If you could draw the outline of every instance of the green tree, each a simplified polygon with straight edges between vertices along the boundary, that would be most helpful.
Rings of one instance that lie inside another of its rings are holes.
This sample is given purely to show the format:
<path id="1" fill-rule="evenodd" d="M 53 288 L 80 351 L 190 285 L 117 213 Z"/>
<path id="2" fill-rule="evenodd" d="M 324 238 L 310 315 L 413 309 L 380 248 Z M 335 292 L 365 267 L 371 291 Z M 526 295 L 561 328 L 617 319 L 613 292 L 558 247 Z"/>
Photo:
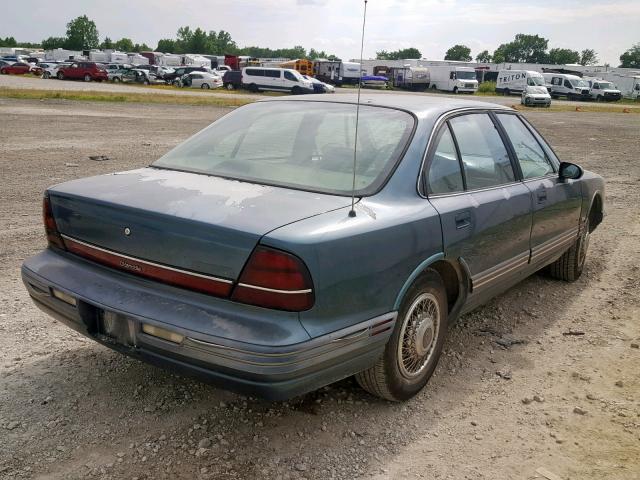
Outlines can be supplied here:
<path id="1" fill-rule="evenodd" d="M 401 49 L 394 51 L 389 52 L 385 50 L 380 51 L 376 53 L 376 59 L 381 60 L 390 60 L 413 59 L 418 59 L 422 58 L 421 52 L 415 47 L 411 47 L 409 48 Z"/>
<path id="2" fill-rule="evenodd" d="M 620 58 L 621 63 L 620 68 L 640 68 L 640 43 L 637 43 L 621 55 Z"/>
<path id="3" fill-rule="evenodd" d="M 103 49 L 113 49 L 114 47 L 113 41 L 108 37 L 105 37 L 104 41 L 100 44 L 100 48 Z"/>
<path id="4" fill-rule="evenodd" d="M 576 51 L 570 49 L 558 48 L 554 48 L 549 51 L 548 56 L 548 62 L 552 64 L 560 65 L 575 64 L 580 61 L 580 53 Z"/>
<path id="5" fill-rule="evenodd" d="M 136 43 L 133 47 L 132 51 L 134 52 L 138 52 L 149 51 L 151 50 L 149 46 L 145 43 L 139 44 Z"/>
<path id="6" fill-rule="evenodd" d="M 471 50 L 468 46 L 457 44 L 459 45 L 455 45 L 449 49 L 447 51 L 444 58 L 445 60 L 462 61 L 468 62 L 472 60 Z"/>
<path id="7" fill-rule="evenodd" d="M 512 62 L 535 63 L 546 63 L 547 59 L 547 55 L 546 51 L 548 46 L 548 40 L 537 35 L 516 34 L 514 41 L 505 44 L 501 44 L 496 50 L 493 55 L 493 61 L 496 63 Z"/>
<path id="8" fill-rule="evenodd" d="M 594 65 L 598 63 L 597 53 L 592 49 L 584 49 L 580 55 L 580 59 L 579 63 L 584 66 L 589 65 Z"/>
<path id="9" fill-rule="evenodd" d="M 121 39 L 117 41 L 113 44 L 113 48 L 120 51 L 125 52 L 130 52 L 134 50 L 134 45 L 131 39 L 127 38 L 121 38 Z"/>
<path id="10" fill-rule="evenodd" d="M 99 44 L 98 32 L 95 23 L 85 15 L 83 15 L 71 21 L 67 25 L 67 29 L 65 47 L 72 50 L 83 50 L 97 48 Z"/>
<path id="11" fill-rule="evenodd" d="M 175 40 L 171 39 L 160 39 L 157 46 L 155 51 L 166 53 L 175 53 L 176 51 L 176 44 Z"/>
<path id="12" fill-rule="evenodd" d="M 16 47 L 17 43 L 14 37 L 7 37 L 5 38 L 0 38 L 0 46 L 3 47 Z"/>
<path id="13" fill-rule="evenodd" d="M 476 61 L 480 63 L 488 63 L 492 61 L 492 57 L 488 51 L 489 50 L 485 50 L 481 52 L 476 56 Z"/>
<path id="14" fill-rule="evenodd" d="M 41 45 L 44 50 L 51 50 L 59 48 L 66 48 L 66 38 L 60 37 L 49 37 L 41 42 Z"/>

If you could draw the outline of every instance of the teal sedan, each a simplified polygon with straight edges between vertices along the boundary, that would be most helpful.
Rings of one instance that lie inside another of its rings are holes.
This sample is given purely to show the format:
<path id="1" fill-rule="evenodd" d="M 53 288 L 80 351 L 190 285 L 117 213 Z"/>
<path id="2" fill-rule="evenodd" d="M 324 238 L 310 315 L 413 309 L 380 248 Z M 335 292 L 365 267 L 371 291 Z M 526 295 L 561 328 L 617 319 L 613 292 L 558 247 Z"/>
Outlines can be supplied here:
<path id="1" fill-rule="evenodd" d="M 44 195 L 43 209 L 48 248 L 23 263 L 23 282 L 36 305 L 73 329 L 110 348 L 151 363 L 197 376 L 222 387 L 272 399 L 286 399 L 353 375 L 364 389 L 384 399 L 402 402 L 421 391 L 437 366 L 449 323 L 542 268 L 555 278 L 573 282 L 583 271 L 591 233 L 604 219 L 604 182 L 600 176 L 561 160 L 533 126 L 514 110 L 490 104 L 436 96 L 363 95 L 359 112 L 354 95 L 273 98 L 237 108 L 145 168 L 71 181 L 49 188 Z"/>

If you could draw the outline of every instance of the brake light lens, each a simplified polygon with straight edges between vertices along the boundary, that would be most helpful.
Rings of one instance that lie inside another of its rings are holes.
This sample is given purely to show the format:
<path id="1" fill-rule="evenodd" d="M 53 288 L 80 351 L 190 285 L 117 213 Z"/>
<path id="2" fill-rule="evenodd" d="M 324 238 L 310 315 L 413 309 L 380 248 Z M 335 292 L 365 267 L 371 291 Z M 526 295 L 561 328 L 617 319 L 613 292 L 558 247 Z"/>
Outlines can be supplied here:
<path id="1" fill-rule="evenodd" d="M 283 251 L 258 245 L 249 259 L 232 294 L 232 300 L 244 303 L 263 307 L 288 311 L 302 311 L 310 309 L 314 303 L 314 296 L 312 280 L 308 270 L 304 263 L 298 257 Z"/>
<path id="2" fill-rule="evenodd" d="M 65 250 L 65 244 L 58 230 L 56 222 L 52 212 L 50 199 L 48 194 L 45 194 L 43 201 L 43 218 L 48 246 Z"/>

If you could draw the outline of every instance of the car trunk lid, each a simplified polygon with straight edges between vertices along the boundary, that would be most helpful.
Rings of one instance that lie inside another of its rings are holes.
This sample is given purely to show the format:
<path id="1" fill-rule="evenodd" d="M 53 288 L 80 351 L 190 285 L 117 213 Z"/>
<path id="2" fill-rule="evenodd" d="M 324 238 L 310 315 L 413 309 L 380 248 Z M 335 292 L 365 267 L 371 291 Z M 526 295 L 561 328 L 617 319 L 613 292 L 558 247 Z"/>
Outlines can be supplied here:
<path id="1" fill-rule="evenodd" d="M 49 189 L 49 194 L 53 212 L 59 230 L 63 237 L 130 258 L 232 281 L 237 279 L 247 259 L 262 236 L 278 227 L 349 205 L 349 198 L 243 182 L 199 174 L 152 168 L 136 170 L 68 182 Z M 131 267 L 124 259 L 124 269 Z"/>

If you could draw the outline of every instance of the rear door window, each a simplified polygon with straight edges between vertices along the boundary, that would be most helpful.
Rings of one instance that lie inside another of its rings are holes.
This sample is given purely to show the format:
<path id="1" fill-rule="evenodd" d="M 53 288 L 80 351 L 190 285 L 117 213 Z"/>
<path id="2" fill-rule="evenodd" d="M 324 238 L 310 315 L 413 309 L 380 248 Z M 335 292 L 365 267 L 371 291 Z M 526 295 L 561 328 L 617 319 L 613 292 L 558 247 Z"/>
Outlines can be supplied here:
<path id="1" fill-rule="evenodd" d="M 427 184 L 428 194 L 443 194 L 463 191 L 464 188 L 461 169 L 453 138 L 448 126 L 446 125 L 439 133 L 437 141 L 437 145 L 430 162 Z"/>
<path id="2" fill-rule="evenodd" d="M 468 189 L 471 190 L 491 187 L 514 182 L 515 176 L 507 150 L 496 128 L 488 114 L 466 114 L 451 119 L 450 124 L 458 145 L 463 165 Z"/>

